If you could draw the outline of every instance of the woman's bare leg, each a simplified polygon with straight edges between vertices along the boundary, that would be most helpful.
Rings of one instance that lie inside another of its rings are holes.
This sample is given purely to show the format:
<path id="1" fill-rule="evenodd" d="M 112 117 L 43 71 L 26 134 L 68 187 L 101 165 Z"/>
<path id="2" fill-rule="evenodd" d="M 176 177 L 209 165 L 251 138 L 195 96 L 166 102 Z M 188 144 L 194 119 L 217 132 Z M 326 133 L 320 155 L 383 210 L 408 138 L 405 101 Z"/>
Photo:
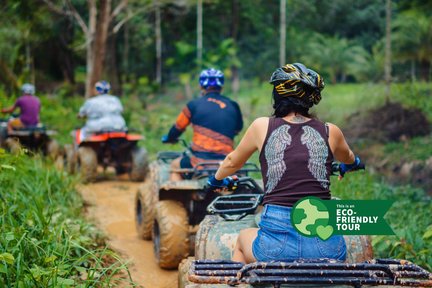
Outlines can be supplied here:
<path id="1" fill-rule="evenodd" d="M 241 230 L 237 239 L 237 240 L 232 259 L 234 261 L 241 262 L 246 264 L 249 263 L 256 262 L 256 260 L 254 256 L 253 255 L 252 248 L 252 244 L 255 239 L 257 235 L 258 228 L 250 228 L 242 230 Z"/>
<path id="2" fill-rule="evenodd" d="M 174 170 L 179 169 L 180 169 L 180 162 L 182 158 L 180 157 L 175 159 L 171 162 L 171 164 L 170 168 Z M 183 179 L 180 173 L 172 172 L 170 174 L 170 180 L 173 181 L 181 181 Z"/>

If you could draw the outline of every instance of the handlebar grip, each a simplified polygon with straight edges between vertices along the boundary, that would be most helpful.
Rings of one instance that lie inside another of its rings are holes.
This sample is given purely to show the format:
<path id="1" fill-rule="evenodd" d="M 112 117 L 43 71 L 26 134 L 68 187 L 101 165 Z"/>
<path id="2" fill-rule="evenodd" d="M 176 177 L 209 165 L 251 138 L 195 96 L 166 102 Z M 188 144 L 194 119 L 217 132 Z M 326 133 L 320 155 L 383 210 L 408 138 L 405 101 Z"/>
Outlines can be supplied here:
<path id="1" fill-rule="evenodd" d="M 343 178 L 346 172 L 347 173 L 352 172 L 360 170 L 365 170 L 365 164 L 361 162 L 358 166 L 351 169 L 347 171 L 342 171 L 341 167 L 339 165 L 338 169 L 339 167 L 339 179 Z"/>
<path id="2" fill-rule="evenodd" d="M 358 170 L 365 170 L 365 164 L 364 163 L 360 163 L 357 167 L 353 169 L 353 171 Z"/>

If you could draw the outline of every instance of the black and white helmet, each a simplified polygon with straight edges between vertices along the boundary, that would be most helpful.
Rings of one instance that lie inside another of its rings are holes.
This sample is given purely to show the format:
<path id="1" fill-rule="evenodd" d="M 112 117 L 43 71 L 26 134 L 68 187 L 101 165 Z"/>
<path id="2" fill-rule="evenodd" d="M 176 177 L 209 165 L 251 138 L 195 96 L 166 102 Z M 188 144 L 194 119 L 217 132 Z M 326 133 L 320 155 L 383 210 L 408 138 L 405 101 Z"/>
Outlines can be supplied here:
<path id="1" fill-rule="evenodd" d="M 322 77 L 318 73 L 311 69 L 309 69 L 304 65 L 300 63 L 294 63 L 292 64 L 288 64 L 275 70 L 272 75 L 269 82 L 274 85 L 275 91 L 282 97 L 293 97 L 297 98 L 300 105 L 309 108 L 319 103 L 321 99 L 321 92 L 324 88 L 324 82 Z"/>

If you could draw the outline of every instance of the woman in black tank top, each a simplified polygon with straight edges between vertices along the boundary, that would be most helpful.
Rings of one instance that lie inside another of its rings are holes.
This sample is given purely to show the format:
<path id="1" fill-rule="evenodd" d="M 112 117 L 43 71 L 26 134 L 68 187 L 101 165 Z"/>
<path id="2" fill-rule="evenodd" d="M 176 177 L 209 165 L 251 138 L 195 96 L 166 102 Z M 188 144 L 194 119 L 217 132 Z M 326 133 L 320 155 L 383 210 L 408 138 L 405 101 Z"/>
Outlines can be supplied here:
<path id="1" fill-rule="evenodd" d="M 309 108 L 319 103 L 324 85 L 323 79 L 319 74 L 300 63 L 294 63 L 278 68 L 271 76 L 270 83 L 274 86 L 273 90 L 274 110 L 273 117 L 264 117 L 256 119 L 250 126 L 236 149 L 226 157 L 214 177 L 210 177 L 208 183 L 216 189 L 224 186 L 224 178 L 233 174 L 242 167 L 247 160 L 257 149 L 260 153 L 260 158 L 265 193 L 263 202 L 264 208 L 259 227 L 242 230 L 238 237 L 232 260 L 247 263 L 258 261 L 291 261 L 303 258 L 328 258 L 344 260 L 346 255 L 346 247 L 342 236 L 334 235 L 325 241 L 315 238 L 301 236 L 291 225 L 290 216 L 291 208 L 295 202 L 306 196 L 314 196 L 324 199 L 330 199 L 330 182 L 331 164 L 334 159 L 346 164 L 348 170 L 356 167 L 360 161 L 349 148 L 341 131 L 336 125 L 319 121 L 309 114 Z"/>

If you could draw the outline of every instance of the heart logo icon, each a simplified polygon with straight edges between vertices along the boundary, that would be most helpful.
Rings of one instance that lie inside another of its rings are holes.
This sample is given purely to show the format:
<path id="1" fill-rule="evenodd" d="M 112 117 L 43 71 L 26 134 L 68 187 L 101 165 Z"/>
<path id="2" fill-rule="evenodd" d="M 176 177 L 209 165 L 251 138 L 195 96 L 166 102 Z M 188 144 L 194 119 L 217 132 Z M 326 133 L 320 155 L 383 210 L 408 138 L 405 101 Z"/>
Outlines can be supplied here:
<path id="1" fill-rule="evenodd" d="M 332 235 L 333 231 L 333 227 L 329 225 L 325 226 L 322 225 L 318 226 L 316 230 L 317 234 L 318 237 L 324 241 L 326 240 Z"/>

